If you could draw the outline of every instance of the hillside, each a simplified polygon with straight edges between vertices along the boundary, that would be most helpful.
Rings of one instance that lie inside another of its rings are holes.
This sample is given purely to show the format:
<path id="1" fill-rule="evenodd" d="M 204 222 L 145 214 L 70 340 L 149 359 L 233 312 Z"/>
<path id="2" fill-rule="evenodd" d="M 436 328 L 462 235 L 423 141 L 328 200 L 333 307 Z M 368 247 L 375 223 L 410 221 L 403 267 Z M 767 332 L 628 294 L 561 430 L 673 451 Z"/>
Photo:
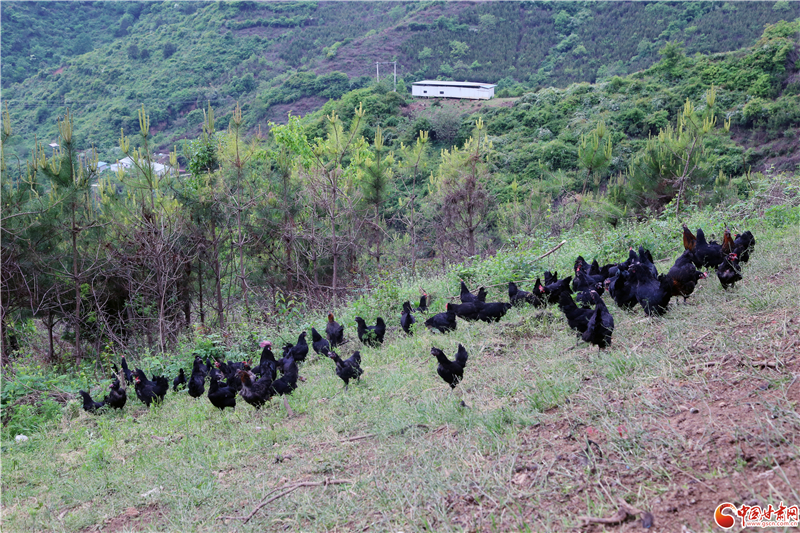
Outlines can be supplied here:
<path id="1" fill-rule="evenodd" d="M 798 226 L 777 215 L 774 197 L 757 209 L 741 206 L 739 211 L 704 210 L 686 222 L 718 233 L 729 216 L 737 216 L 736 227 L 754 231 L 757 248 L 735 289 L 723 292 L 715 278 L 706 280 L 686 304 L 674 304 L 664 318 L 645 318 L 639 309 L 628 314 L 612 306 L 617 326 L 612 346 L 604 351 L 576 344 L 557 310 L 513 309 L 499 324 L 459 323 L 459 330 L 444 337 L 417 328 L 412 338 L 391 330 L 382 349 L 362 347 L 354 337 L 353 317 L 383 315 L 395 329 L 399 300 L 416 295 L 420 283 L 434 296 L 434 310 L 441 310 L 466 271 L 461 267 L 419 281 L 396 279 L 336 313 L 346 326 L 347 350 L 361 349 L 366 374 L 345 393 L 328 359 L 313 359 L 301 368 L 305 380 L 290 399 L 296 417 L 290 419 L 277 399 L 258 413 L 243 403 L 233 412 L 217 412 L 204 397 L 195 402 L 184 393 L 169 393 L 163 406 L 149 409 L 132 399 L 123 411 L 89 416 L 74 400 L 45 420 L 18 414 L 3 432 L 3 531 L 176 530 L 210 531 L 359 530 L 404 531 L 561 531 L 582 526 L 590 531 L 635 531 L 648 519 L 661 532 L 710 530 L 715 507 L 722 501 L 761 506 L 795 503 L 798 497 L 798 346 L 800 331 L 798 268 L 792 254 Z M 545 259 L 531 262 L 544 248 L 516 252 L 536 270 L 570 271 L 575 254 L 602 259 L 621 258 L 627 244 L 652 241 L 659 269 L 669 264 L 680 247 L 680 227 L 669 218 L 609 231 L 578 231 L 565 235 L 568 244 Z M 215 336 L 201 337 L 167 360 L 143 355 L 130 363 L 173 374 L 196 353 L 236 358 L 257 354 L 256 339 L 292 339 L 298 328 L 324 324 L 324 314 L 315 314 L 269 332 L 246 324 L 231 347 Z M 437 376 L 429 346 L 440 346 L 451 356 L 461 342 L 470 355 L 460 393 L 451 393 Z M 490 285 L 489 300 L 506 298 L 491 271 L 513 262 L 513 252 L 472 265 L 470 283 Z M 56 382 L 51 394 L 64 402 L 64 388 L 93 386 L 95 379 L 87 374 L 74 383 Z M 45 379 L 37 368 L 17 364 L 17 376 L 34 387 Z M 604 526 L 582 520 L 613 518 L 622 504 L 634 517 Z M 29 404 L 36 405 L 36 395 L 27 390 L 16 408 Z M 10 440 L 17 431 L 31 436 L 24 444 Z M 457 407 L 461 397 L 470 407 Z"/>
<path id="2" fill-rule="evenodd" d="M 81 10 L 60 2 L 2 2 L 3 99 L 18 122 L 19 156 L 26 158 L 34 138 L 55 140 L 57 118 L 69 107 L 77 117 L 77 131 L 87 145 L 95 144 L 103 159 L 113 159 L 120 128 L 130 132 L 137 128 L 136 110 L 143 104 L 151 114 L 156 144 L 163 150 L 199 133 L 202 106 L 212 103 L 218 108 L 221 127 L 226 125 L 235 102 L 241 101 L 251 132 L 271 120 L 284 121 L 288 111 L 306 113 L 352 89 L 367 85 L 374 74 L 376 61 L 398 61 L 402 88 L 421 78 L 479 79 L 500 84 L 498 88 L 514 92 L 623 75 L 648 67 L 659 59 L 658 51 L 668 41 L 683 41 L 687 54 L 732 51 L 752 44 L 767 24 L 800 16 L 798 4 L 783 2 L 731 3 L 477 3 L 452 2 L 396 3 L 389 9 L 377 3 L 332 2 L 278 3 L 241 1 L 226 3 L 148 3 L 126 2 L 81 3 Z"/>

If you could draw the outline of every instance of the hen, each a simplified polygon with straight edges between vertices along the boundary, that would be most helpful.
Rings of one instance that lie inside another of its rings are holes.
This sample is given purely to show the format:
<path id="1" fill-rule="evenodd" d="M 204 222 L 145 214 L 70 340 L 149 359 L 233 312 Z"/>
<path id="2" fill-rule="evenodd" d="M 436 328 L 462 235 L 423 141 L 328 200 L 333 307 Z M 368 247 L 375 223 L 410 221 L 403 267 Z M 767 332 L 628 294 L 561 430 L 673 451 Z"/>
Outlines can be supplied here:
<path id="1" fill-rule="evenodd" d="M 463 374 L 468 358 L 468 354 L 464 346 L 460 344 L 454 361 L 449 360 L 442 350 L 435 347 L 431 347 L 431 354 L 435 356 L 439 364 L 437 368 L 437 373 L 453 390 L 463 378 Z"/>
<path id="2" fill-rule="evenodd" d="M 616 275 L 606 281 L 609 292 L 617 306 L 623 309 L 630 310 L 638 304 L 635 293 L 635 283 L 628 269 L 625 265 L 621 264 L 619 269 Z"/>
<path id="3" fill-rule="evenodd" d="M 595 308 L 589 319 L 586 330 L 582 333 L 582 340 L 598 346 L 599 350 L 611 344 L 611 338 L 614 328 L 614 321 L 603 300 L 598 294 L 593 292 L 592 294 L 595 305 Z"/>
<path id="4" fill-rule="evenodd" d="M 448 303 L 445 312 L 436 314 L 425 321 L 425 326 L 430 329 L 439 331 L 441 333 L 446 333 L 450 331 L 455 331 L 457 328 L 456 315 L 452 308 L 451 308 L 453 304 Z"/>
<path id="5" fill-rule="evenodd" d="M 220 386 L 219 382 L 215 376 L 210 377 L 208 396 L 209 400 L 216 408 L 223 410 L 228 407 L 235 409 L 236 403 L 236 396 L 237 392 L 235 388 L 230 386 Z"/>
<path id="6" fill-rule="evenodd" d="M 275 394 L 283 396 L 283 402 L 289 416 L 292 417 L 293 413 L 288 403 L 286 396 L 290 394 L 297 388 L 298 372 L 298 368 L 296 362 L 290 357 L 281 360 L 282 364 L 281 368 L 284 376 L 272 382 L 272 389 Z"/>
<path id="7" fill-rule="evenodd" d="M 586 306 L 578 307 L 569 293 L 561 292 L 559 302 L 559 307 L 566 317 L 569 327 L 575 331 L 578 336 L 582 336 L 587 329 L 590 318 L 594 312 L 590 307 Z"/>
<path id="8" fill-rule="evenodd" d="M 194 359 L 192 371 L 187 387 L 189 395 L 196 399 L 203 395 L 205 388 L 205 380 L 207 372 L 207 367 L 204 365 L 201 357 L 198 354 Z"/>
<path id="9" fill-rule="evenodd" d="M 544 288 L 544 292 L 547 296 L 548 303 L 553 304 L 559 303 L 562 293 L 565 293 L 570 296 L 573 292 L 570 286 L 572 280 L 572 276 L 568 276 L 562 280 L 552 279 L 550 283 L 545 282 Z M 545 272 L 545 279 L 548 279 L 547 272 Z M 553 276 L 557 276 L 556 272 Z"/>
<path id="10" fill-rule="evenodd" d="M 87 391 L 80 390 L 79 393 L 84 401 L 82 406 L 84 410 L 90 413 L 94 413 L 105 405 L 105 402 L 95 402 Z"/>
<path id="11" fill-rule="evenodd" d="M 173 379 L 173 391 L 177 393 L 179 387 L 186 384 L 187 382 L 184 370 L 185 369 L 181 368 L 177 377 Z"/>
<path id="12" fill-rule="evenodd" d="M 327 355 L 336 363 L 336 374 L 345 382 L 345 392 L 348 388 L 350 378 L 351 379 L 355 379 L 360 381 L 360 376 L 364 373 L 360 366 L 361 360 L 361 356 L 359 351 L 355 351 L 349 359 L 342 360 L 339 355 L 334 352 L 331 352 Z"/>
<path id="13" fill-rule="evenodd" d="M 259 344 L 263 348 L 258 366 L 252 369 L 252 372 L 260 376 L 270 376 L 271 381 L 275 380 L 277 376 L 277 363 L 273 353 L 271 350 L 272 342 L 264 340 Z"/>
<path id="14" fill-rule="evenodd" d="M 344 326 L 335 322 L 333 314 L 328 314 L 328 322 L 326 326 L 326 335 L 330 344 L 330 348 L 333 349 L 342 344 L 344 340 L 343 337 Z"/>
<path id="15" fill-rule="evenodd" d="M 401 327 L 406 334 L 411 335 L 412 333 L 411 326 L 416 322 L 415 318 L 412 313 L 411 305 L 409 301 L 405 301 L 403 304 L 403 308 L 400 319 L 400 323 Z"/>
<path id="16" fill-rule="evenodd" d="M 527 304 L 537 307 L 541 307 L 544 305 L 541 299 L 535 294 L 531 292 L 520 290 L 514 282 L 509 282 L 508 289 L 509 298 L 511 303 L 516 306 Z"/>
<path id="17" fill-rule="evenodd" d="M 316 329 L 312 327 L 311 334 L 312 332 L 312 347 L 316 354 L 322 354 L 327 355 L 330 348 L 330 344 L 328 340 L 321 337 L 319 333 Z"/>
<path id="18" fill-rule="evenodd" d="M 126 382 L 130 384 L 134 383 L 134 377 L 128 366 L 124 353 L 121 356 L 121 365 L 125 378 Z"/>
<path id="19" fill-rule="evenodd" d="M 127 394 L 125 389 L 121 387 L 120 379 L 115 379 L 109 387 L 110 391 L 104 400 L 106 404 L 115 409 L 122 409 L 125 405 L 127 401 Z"/>
<path id="20" fill-rule="evenodd" d="M 306 339 L 306 333 L 304 330 L 299 336 L 296 344 L 294 345 L 287 343 L 284 347 L 283 357 L 292 357 L 297 362 L 302 362 L 306 359 L 309 349 Z"/>
<path id="21" fill-rule="evenodd" d="M 377 347 L 383 344 L 386 328 L 384 320 L 380 317 L 376 318 L 376 326 L 367 326 L 363 318 L 359 317 L 355 317 L 357 324 L 357 331 L 359 340 L 364 344 L 373 347 Z"/>
<path id="22" fill-rule="evenodd" d="M 671 280 L 666 276 L 654 277 L 651 272 L 645 265 L 639 264 L 634 264 L 629 269 L 635 282 L 634 291 L 637 301 L 643 308 L 646 314 L 650 316 L 655 315 L 661 315 L 665 313 L 668 307 L 669 301 L 672 297 Z"/>
<path id="23" fill-rule="evenodd" d="M 671 282 L 671 296 L 675 297 L 682 296 L 685 302 L 688 296 L 692 294 L 698 281 L 707 277 L 706 273 L 697 270 L 694 265 L 696 259 L 693 252 L 686 250 L 676 261 L 667 274 Z"/>
<path id="24" fill-rule="evenodd" d="M 742 263 L 747 263 L 749 260 L 749 254 L 753 251 L 756 242 L 753 235 L 750 231 L 745 231 L 744 233 L 735 235 L 733 246 L 733 251 Z"/>
<path id="25" fill-rule="evenodd" d="M 711 268 L 717 268 L 723 261 L 725 257 L 722 251 L 722 246 L 714 242 L 707 242 L 703 230 L 698 227 L 696 238 L 696 245 L 694 251 L 697 261 L 697 267 L 704 266 Z"/>
<path id="26" fill-rule="evenodd" d="M 248 403 L 259 410 L 271 397 L 272 389 L 272 380 L 270 376 L 266 375 L 256 380 L 255 376 L 252 372 L 240 369 L 236 374 L 241 382 L 241 389 L 239 392 L 240 396 Z"/>
<path id="27" fill-rule="evenodd" d="M 736 253 L 729 253 L 726 257 L 722 264 L 717 268 L 716 273 L 721 284 L 724 290 L 734 286 L 736 282 L 742 279 L 740 263 Z"/>
<path id="28" fill-rule="evenodd" d="M 135 391 L 138 399 L 144 403 L 149 408 L 152 402 L 158 403 L 162 402 L 169 388 L 169 383 L 166 377 L 160 376 L 153 376 L 153 381 L 147 379 L 145 374 L 141 369 L 137 368 L 134 373 L 135 387 Z"/>
<path id="29" fill-rule="evenodd" d="M 428 301 L 429 295 L 423 292 L 422 296 L 420 298 L 419 304 L 415 311 L 425 314 L 427 314 L 428 308 Z"/>
<path id="30" fill-rule="evenodd" d="M 477 319 L 486 322 L 498 322 L 507 312 L 512 307 L 512 303 L 500 302 L 484 303 L 480 306 Z"/>
<path id="31" fill-rule="evenodd" d="M 478 317 L 483 304 L 476 300 L 477 301 L 459 304 L 448 304 L 447 308 L 453 312 L 458 317 L 468 321 L 474 321 L 478 320 Z"/>
<path id="32" fill-rule="evenodd" d="M 687 225 L 683 223 L 683 241 L 684 249 L 693 252 L 695 249 L 697 242 L 695 235 L 693 235 Z"/>

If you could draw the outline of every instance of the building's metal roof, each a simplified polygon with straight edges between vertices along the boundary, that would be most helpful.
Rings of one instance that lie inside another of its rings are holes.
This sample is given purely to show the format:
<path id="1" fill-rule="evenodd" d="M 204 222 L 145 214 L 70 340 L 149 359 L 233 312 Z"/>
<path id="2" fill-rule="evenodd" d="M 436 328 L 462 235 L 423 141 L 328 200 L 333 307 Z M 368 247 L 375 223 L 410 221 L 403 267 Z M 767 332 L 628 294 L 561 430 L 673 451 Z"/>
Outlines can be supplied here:
<path id="1" fill-rule="evenodd" d="M 415 86 L 442 86 L 451 87 L 474 88 L 482 88 L 487 89 L 496 87 L 496 84 L 483 83 L 462 81 L 464 82 L 450 81 L 424 80 L 412 83 Z"/>

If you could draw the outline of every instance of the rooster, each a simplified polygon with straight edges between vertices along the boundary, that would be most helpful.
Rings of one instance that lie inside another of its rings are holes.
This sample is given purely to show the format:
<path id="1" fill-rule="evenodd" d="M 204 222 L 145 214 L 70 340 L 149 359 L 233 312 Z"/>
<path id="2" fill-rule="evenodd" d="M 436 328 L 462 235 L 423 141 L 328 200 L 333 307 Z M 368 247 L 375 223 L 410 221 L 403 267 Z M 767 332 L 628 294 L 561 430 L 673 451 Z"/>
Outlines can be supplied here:
<path id="1" fill-rule="evenodd" d="M 344 326 L 335 322 L 333 314 L 328 313 L 328 322 L 326 326 L 326 332 L 327 338 L 330 344 L 330 348 L 333 349 L 342 344 L 343 344 L 343 334 Z"/>
<path id="2" fill-rule="evenodd" d="M 579 308 L 569 293 L 561 292 L 559 302 L 559 307 L 566 317 L 569 327 L 574 330 L 579 337 L 583 335 L 587 329 L 589 321 L 594 311 L 588 306 L 584 305 Z"/>
<path id="3" fill-rule="evenodd" d="M 693 252 L 686 250 L 677 260 L 667 273 L 667 277 L 671 280 L 671 296 L 675 297 L 682 296 L 685 302 L 688 296 L 692 294 L 698 281 L 707 277 L 706 273 L 697 270 L 694 265 L 696 259 Z"/>
<path id="4" fill-rule="evenodd" d="M 697 242 L 697 238 L 691 232 L 687 225 L 683 223 L 683 244 L 685 250 L 693 252 L 695 249 Z"/>
<path id="5" fill-rule="evenodd" d="M 512 307 L 512 303 L 500 302 L 493 302 L 491 303 L 482 303 L 479 309 L 477 319 L 486 322 L 498 322 L 507 312 Z"/>
<path id="6" fill-rule="evenodd" d="M 350 379 L 360 380 L 363 371 L 360 366 L 361 360 L 361 356 L 359 351 L 355 351 L 349 359 L 342 360 L 340 356 L 334 352 L 328 353 L 328 356 L 336 363 L 336 374 L 345 382 L 345 391 L 347 391 Z"/>
<path id="7" fill-rule="evenodd" d="M 697 234 L 697 242 L 694 251 L 696 257 L 699 264 L 698 267 L 703 266 L 711 268 L 717 268 L 724 260 L 725 256 L 722 251 L 722 246 L 713 241 L 707 243 L 703 230 L 698 227 Z"/>

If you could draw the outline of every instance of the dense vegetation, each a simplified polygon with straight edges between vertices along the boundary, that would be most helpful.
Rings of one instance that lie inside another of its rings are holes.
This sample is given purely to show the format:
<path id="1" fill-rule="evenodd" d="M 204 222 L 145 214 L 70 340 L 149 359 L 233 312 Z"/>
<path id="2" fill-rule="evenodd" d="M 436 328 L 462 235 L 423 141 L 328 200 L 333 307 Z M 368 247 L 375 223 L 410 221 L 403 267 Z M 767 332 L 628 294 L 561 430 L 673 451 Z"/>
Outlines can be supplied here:
<path id="1" fill-rule="evenodd" d="M 70 108 L 75 115 L 78 136 L 98 149 L 102 160 L 114 160 L 120 127 L 129 133 L 137 128 L 136 110 L 143 103 L 149 111 L 154 129 L 154 146 L 165 152 L 184 139 L 199 135 L 203 107 L 210 103 L 218 109 L 218 127 L 225 128 L 237 100 L 241 102 L 248 130 L 254 132 L 268 120 L 283 122 L 291 109 L 306 113 L 350 90 L 364 86 L 375 74 L 375 61 L 398 61 L 401 92 L 420 78 L 471 79 L 498 83 L 499 94 L 517 95 L 544 86 L 564 87 L 573 82 L 592 82 L 638 71 L 659 61 L 658 51 L 669 41 L 683 42 L 688 56 L 736 50 L 754 43 L 767 23 L 798 18 L 800 7 L 792 2 L 559 3 L 543 2 L 433 2 L 381 4 L 348 2 L 82 2 L 78 10 L 72 2 L 3 2 L 2 70 L 3 96 L 16 120 L 21 158 L 29 156 L 35 136 L 48 143 L 57 140 L 56 119 Z"/>

